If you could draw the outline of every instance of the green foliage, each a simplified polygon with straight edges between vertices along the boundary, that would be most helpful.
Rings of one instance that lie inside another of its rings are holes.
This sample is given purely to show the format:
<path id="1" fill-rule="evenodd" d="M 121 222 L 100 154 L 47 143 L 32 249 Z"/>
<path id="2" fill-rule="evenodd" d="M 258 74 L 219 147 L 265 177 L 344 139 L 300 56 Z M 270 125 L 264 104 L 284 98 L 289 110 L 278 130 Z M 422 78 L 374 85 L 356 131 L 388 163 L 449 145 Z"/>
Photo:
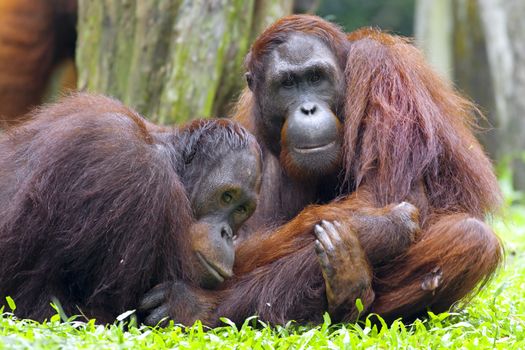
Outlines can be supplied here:
<path id="1" fill-rule="evenodd" d="M 8 305 L 10 309 L 14 312 L 16 308 L 16 305 L 13 299 L 9 296 L 7 296 L 6 299 Z"/>
<path id="2" fill-rule="evenodd" d="M 496 167 L 496 172 L 498 176 L 500 187 L 503 193 L 505 200 L 505 205 L 510 206 L 514 204 L 524 204 L 524 197 L 522 192 L 515 189 L 513 183 L 513 169 L 512 165 L 513 157 L 510 155 L 501 158 Z M 520 155 L 522 158 L 525 163 L 525 151 Z"/>
<path id="3" fill-rule="evenodd" d="M 373 1 L 367 0 L 349 0 L 339 1 L 321 0 L 317 14 L 331 21 L 342 25 L 347 32 L 366 26 L 374 26 L 389 31 L 406 36 L 412 36 L 415 6 L 415 0 L 377 0 Z"/>
<path id="4" fill-rule="evenodd" d="M 484 349 L 488 348 L 503 349 L 525 349 L 525 300 L 523 296 L 525 285 L 525 207 L 513 206 L 506 210 L 502 219 L 494 220 L 493 225 L 506 244 L 506 262 L 492 281 L 466 305 L 460 305 L 449 312 L 438 314 L 429 313 L 428 319 L 416 321 L 410 325 L 398 320 L 389 326 L 376 327 L 368 317 L 357 324 L 332 324 L 329 317 L 325 315 L 323 324 L 318 326 L 298 326 L 291 322 L 284 326 L 271 327 L 253 318 L 247 320 L 240 328 L 224 318 L 225 326 L 208 331 L 200 322 L 186 328 L 170 324 L 166 329 L 137 326 L 132 317 L 130 323 L 125 322 L 132 313 L 124 313 L 115 324 L 104 326 L 95 325 L 94 321 L 80 322 L 78 318 L 72 317 L 63 322 L 59 313 L 49 321 L 42 323 L 26 320 L 17 320 L 10 312 L 4 311 L 0 317 L 0 348 L 21 348 L 42 349 L 61 348 L 84 349 L 136 349 L 145 348 L 164 349 L 168 348 L 189 349 L 299 349 L 325 348 L 330 349 L 344 348 L 402 349 Z M 14 310 L 15 303 L 8 298 L 9 309 Z M 362 309 L 362 303 L 358 300 L 357 307 Z"/>

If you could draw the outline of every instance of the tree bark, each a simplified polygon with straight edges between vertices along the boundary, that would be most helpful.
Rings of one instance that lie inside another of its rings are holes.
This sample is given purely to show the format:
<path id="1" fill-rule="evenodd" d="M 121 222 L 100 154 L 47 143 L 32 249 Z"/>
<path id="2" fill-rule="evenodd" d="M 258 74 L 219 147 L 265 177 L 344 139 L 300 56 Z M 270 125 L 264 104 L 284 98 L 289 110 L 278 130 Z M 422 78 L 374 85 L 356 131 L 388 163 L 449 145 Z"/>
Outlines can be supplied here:
<path id="1" fill-rule="evenodd" d="M 254 35 L 253 28 L 259 29 L 258 24 L 271 22 L 290 11 L 292 5 L 283 6 L 281 1 L 227 0 L 79 0 L 79 35 L 76 58 L 79 69 L 79 89 L 99 92 L 116 97 L 157 123 L 166 124 L 185 121 L 196 117 L 225 116 L 230 100 L 240 90 L 243 80 L 241 73 L 243 59 Z"/>
<path id="2" fill-rule="evenodd" d="M 252 41 L 267 27 L 273 23 L 276 19 L 280 17 L 284 14 L 290 14 L 292 11 L 294 0 L 274 1 L 256 0 L 255 5 L 254 20 L 252 30 Z"/>
<path id="3" fill-rule="evenodd" d="M 416 14 L 416 30 L 417 42 L 424 50 L 429 60 L 445 73 L 464 91 L 480 105 L 482 110 L 487 116 L 487 121 L 482 121 L 483 131 L 478 135 L 491 156 L 496 162 L 510 165 L 515 189 L 525 190 L 525 164 L 524 160 L 525 144 L 525 80 L 525 22 L 522 18 L 525 14 L 525 2 L 517 0 L 443 0 L 445 1 L 418 0 L 418 10 Z M 445 14 L 434 9 L 446 7 L 445 2 L 451 3 Z M 452 69 L 442 69 L 448 66 Z"/>
<path id="4" fill-rule="evenodd" d="M 486 41 L 490 71 L 493 83 L 493 91 L 495 99 L 496 113 L 500 135 L 499 141 L 503 152 L 510 160 L 515 188 L 521 190 L 525 190 L 525 98 L 525 23 L 522 19 L 525 15 L 525 2 L 517 0 L 478 0 Z"/>
<path id="5" fill-rule="evenodd" d="M 452 78 L 452 50 L 451 46 L 452 34 L 452 23 L 451 16 L 452 0 L 442 0 L 438 1 L 430 0 L 417 0 L 415 13 L 414 30 L 416 43 L 425 53 L 428 60 L 444 77 Z"/>
<path id="6" fill-rule="evenodd" d="M 499 124 L 495 110 L 494 91 L 492 87 L 492 78 L 489 66 L 483 26 L 481 22 L 477 0 L 446 0 L 442 1 L 418 0 L 416 4 L 415 33 L 416 37 L 416 43 L 424 52 L 428 59 L 441 74 L 457 85 L 466 95 L 478 103 L 486 116 L 487 120 L 480 120 L 482 131 L 477 135 L 491 156 L 495 159 L 501 159 L 502 151 L 499 142 L 500 134 L 498 130 Z"/>
<path id="7" fill-rule="evenodd" d="M 454 30 L 452 43 L 453 59 L 453 77 L 455 82 L 468 96 L 479 104 L 487 119 L 479 121 L 483 130 L 477 135 L 493 159 L 501 160 L 504 154 L 500 146 L 501 138 L 499 121 L 496 113 L 494 91 L 490 69 L 488 61 L 487 49 L 483 27 L 480 16 L 477 0 L 455 0 L 452 14 Z"/>

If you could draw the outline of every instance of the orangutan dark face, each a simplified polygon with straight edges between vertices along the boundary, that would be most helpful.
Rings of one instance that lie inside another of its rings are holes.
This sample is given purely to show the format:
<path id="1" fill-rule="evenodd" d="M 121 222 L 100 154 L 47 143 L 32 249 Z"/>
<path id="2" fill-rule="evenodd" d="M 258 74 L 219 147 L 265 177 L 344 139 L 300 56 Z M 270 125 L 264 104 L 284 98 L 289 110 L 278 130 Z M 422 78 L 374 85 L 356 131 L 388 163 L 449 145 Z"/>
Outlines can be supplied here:
<path id="1" fill-rule="evenodd" d="M 251 72 L 246 73 L 248 84 L 254 93 L 258 112 L 257 125 L 258 131 L 272 152 L 280 157 L 285 170 L 292 176 L 318 177 L 333 173 L 340 166 L 341 156 L 342 123 L 337 114 L 343 104 L 344 88 L 344 76 L 330 48 L 317 38 L 302 34 L 291 34 L 285 42 L 279 45 L 264 58 L 264 74 L 260 77 L 252 77 Z"/>
<path id="2" fill-rule="evenodd" d="M 201 287 L 212 288 L 233 275 L 234 253 L 233 239 L 241 225 L 252 215 L 255 210 L 261 182 L 261 166 L 258 152 L 248 149 L 240 151 L 230 151 L 207 168 L 203 167 L 198 180 L 195 183 L 189 196 L 196 221 L 190 228 L 190 237 L 192 244 L 194 267 L 194 276 L 198 276 Z"/>

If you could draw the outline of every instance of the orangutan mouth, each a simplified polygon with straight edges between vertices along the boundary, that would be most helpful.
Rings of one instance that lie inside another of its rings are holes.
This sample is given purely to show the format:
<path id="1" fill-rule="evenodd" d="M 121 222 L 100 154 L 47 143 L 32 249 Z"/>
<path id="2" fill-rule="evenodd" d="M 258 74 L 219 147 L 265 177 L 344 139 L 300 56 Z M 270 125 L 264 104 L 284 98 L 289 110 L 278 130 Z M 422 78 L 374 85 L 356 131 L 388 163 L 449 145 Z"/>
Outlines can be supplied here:
<path id="1" fill-rule="evenodd" d="M 226 279 L 231 277 L 233 274 L 232 270 L 227 271 L 223 268 L 212 262 L 206 259 L 201 253 L 197 252 L 196 253 L 196 254 L 201 264 L 215 279 L 221 283 Z"/>
<path id="2" fill-rule="evenodd" d="M 294 150 L 298 153 L 306 154 L 311 153 L 321 152 L 329 149 L 335 145 L 336 141 L 333 141 L 329 143 L 324 145 L 320 145 L 301 147 L 294 147 Z"/>

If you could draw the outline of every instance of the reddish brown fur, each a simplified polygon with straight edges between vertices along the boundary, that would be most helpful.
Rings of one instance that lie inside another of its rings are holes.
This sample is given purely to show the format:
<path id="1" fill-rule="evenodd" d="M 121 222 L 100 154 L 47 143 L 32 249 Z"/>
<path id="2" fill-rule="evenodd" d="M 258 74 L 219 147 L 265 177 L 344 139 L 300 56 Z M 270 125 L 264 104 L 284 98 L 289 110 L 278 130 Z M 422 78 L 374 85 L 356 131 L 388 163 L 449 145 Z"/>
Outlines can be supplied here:
<path id="1" fill-rule="evenodd" d="M 275 324 L 282 324 L 292 320 L 302 323 L 315 322 L 322 322 L 323 312 L 328 310 L 325 294 L 325 285 L 314 249 L 314 237 L 311 232 L 314 224 L 319 223 L 321 219 L 332 220 L 345 219 L 343 225 L 347 232 L 355 232 L 361 243 L 351 248 L 358 250 L 373 251 L 373 246 L 378 243 L 372 238 L 382 235 L 395 238 L 390 242 L 380 242 L 380 246 L 389 245 L 398 251 L 390 253 L 397 255 L 406 249 L 407 243 L 400 240 L 395 242 L 396 237 L 406 237 L 410 235 L 408 227 L 404 225 L 393 225 L 396 217 L 393 206 L 382 208 L 373 208 L 368 205 L 370 199 L 367 190 L 363 187 L 345 200 L 335 201 L 328 209 L 324 206 L 310 206 L 289 222 L 273 231 L 271 235 L 254 235 L 240 243 L 236 251 L 235 277 L 224 285 L 221 291 L 214 292 L 192 289 L 193 303 L 184 302 L 192 307 L 183 307 L 172 311 L 172 316 L 186 315 L 188 308 L 196 312 L 188 319 L 200 319 L 208 325 L 219 325 L 218 316 L 224 316 L 237 323 L 242 323 L 248 317 L 256 313 L 263 321 Z M 355 298 L 360 298 L 367 310 L 374 300 L 374 292 L 372 288 L 371 272 L 367 263 L 355 261 L 358 273 L 353 277 L 353 282 L 348 287 L 348 304 L 336 309 L 337 314 L 331 316 L 336 321 L 347 321 L 354 320 L 358 313 L 354 305 Z M 369 261 L 376 262 L 378 257 L 368 255 Z M 181 299 L 181 293 L 173 292 L 175 298 Z M 415 213 L 411 220 L 417 220 L 417 213 Z M 341 307 L 346 313 L 341 315 Z"/>
<path id="2" fill-rule="evenodd" d="M 22 115 L 41 102 L 52 71 L 60 61 L 66 57 L 73 57 L 75 35 L 75 28 L 77 0 L 1 0 L 0 5 L 0 120 L 2 125 L 9 125 L 21 120 Z"/>
<path id="3" fill-rule="evenodd" d="M 292 254 L 304 246 L 311 244 L 315 238 L 311 233 L 312 227 L 312 223 L 317 223 L 324 219 L 329 221 L 340 220 L 341 218 L 348 217 L 348 213 L 354 213 L 365 214 L 373 216 L 383 216 L 388 208 L 371 208 L 365 199 L 367 195 L 366 191 L 352 194 L 346 201 L 337 200 L 331 203 L 330 207 L 319 205 L 310 205 L 290 221 L 273 231 L 271 235 L 253 235 L 248 239 L 240 243 L 236 251 L 236 273 L 242 275 L 264 265 L 268 265 L 277 260 Z M 278 250 L 275 248 L 277 243 L 279 246 Z"/>
<path id="4" fill-rule="evenodd" d="M 378 313 L 388 319 L 421 315 L 429 308 L 435 311 L 445 310 L 492 276 L 502 257 L 500 240 L 483 221 L 486 216 L 496 211 L 500 204 L 501 197 L 491 164 L 473 135 L 472 127 L 479 112 L 472 103 L 458 94 L 431 69 L 417 50 L 404 39 L 369 29 L 360 30 L 348 35 L 348 41 L 341 43 L 342 32 L 335 26 L 319 18 L 311 16 L 290 16 L 279 20 L 257 39 L 247 59 L 247 67 L 255 79 L 264 68 L 264 56 L 291 33 L 297 31 L 318 36 L 332 47 L 343 62 L 347 84 L 346 99 L 343 110 L 344 130 L 344 163 L 341 169 L 344 179 L 325 183 L 320 187 L 343 195 L 327 204 L 312 206 L 308 204 L 327 201 L 316 195 L 315 184 L 295 182 L 286 175 L 286 163 L 276 170 L 275 159 L 262 144 L 266 166 L 264 171 L 261 203 L 250 224 L 255 228 L 290 220 L 269 235 L 253 235 L 238 247 L 236 263 L 239 282 L 229 290 L 218 312 L 237 320 L 254 313 L 262 314 L 265 320 L 284 321 L 323 309 L 324 299 L 321 285 L 317 294 L 319 300 L 299 305 L 296 296 L 307 292 L 314 281 L 322 283 L 311 243 L 313 226 L 321 219 L 346 221 L 357 208 L 372 208 L 407 200 L 419 208 L 422 231 L 419 238 L 406 253 L 373 269 L 375 298 L 368 311 Z M 238 104 L 235 117 L 262 139 L 265 131 L 257 129 L 258 108 L 254 96 L 246 88 Z M 442 280 L 435 290 L 424 290 L 423 285 L 436 271 L 442 271 Z M 367 236 L 368 242 L 360 241 L 365 249 L 382 245 L 371 236 Z M 284 280 L 271 282 L 273 289 L 264 287 L 275 275 Z M 292 192 L 301 201 L 286 201 Z M 263 305 L 265 300 L 275 301 L 271 309 Z M 287 288 L 292 289 L 294 293 L 275 294 Z M 286 269 L 292 276 L 285 275 L 277 269 Z M 289 268 L 283 261 L 298 265 Z M 302 306 L 307 309 L 303 312 L 297 310 Z M 297 274 L 301 269 L 309 272 Z"/>
<path id="5" fill-rule="evenodd" d="M 101 322 L 110 322 L 126 310 L 136 309 L 142 296 L 154 286 L 165 281 L 181 280 L 193 283 L 195 278 L 192 274 L 190 227 L 195 220 L 186 190 L 200 179 L 201 173 L 194 176 L 192 169 L 211 169 L 206 162 L 189 164 L 195 155 L 209 157 L 213 161 L 230 151 L 239 152 L 248 149 L 256 155 L 259 149 L 255 139 L 236 123 L 229 120 L 195 121 L 180 129 L 155 126 L 119 102 L 103 96 L 84 94 L 76 94 L 34 112 L 32 120 L 6 131 L 0 138 L 0 262 L 0 302 L 4 305 L 6 296 L 11 296 L 17 304 L 15 312 L 18 316 L 42 320 L 55 314 L 49 304 L 54 296 L 59 300 L 68 316 L 82 314 Z"/>
<path id="6" fill-rule="evenodd" d="M 379 203 L 387 204 L 405 199 L 421 181 L 426 182 L 428 201 L 434 209 L 443 212 L 463 212 L 482 219 L 486 213 L 494 211 L 500 203 L 500 193 L 489 161 L 471 131 L 478 110 L 472 103 L 456 93 L 432 71 L 418 50 L 401 38 L 386 35 L 373 30 L 365 29 L 354 33 L 350 36 L 353 40 L 346 68 L 347 86 L 345 146 L 346 178 L 350 185 L 358 187 L 361 182 L 372 184 Z"/>

